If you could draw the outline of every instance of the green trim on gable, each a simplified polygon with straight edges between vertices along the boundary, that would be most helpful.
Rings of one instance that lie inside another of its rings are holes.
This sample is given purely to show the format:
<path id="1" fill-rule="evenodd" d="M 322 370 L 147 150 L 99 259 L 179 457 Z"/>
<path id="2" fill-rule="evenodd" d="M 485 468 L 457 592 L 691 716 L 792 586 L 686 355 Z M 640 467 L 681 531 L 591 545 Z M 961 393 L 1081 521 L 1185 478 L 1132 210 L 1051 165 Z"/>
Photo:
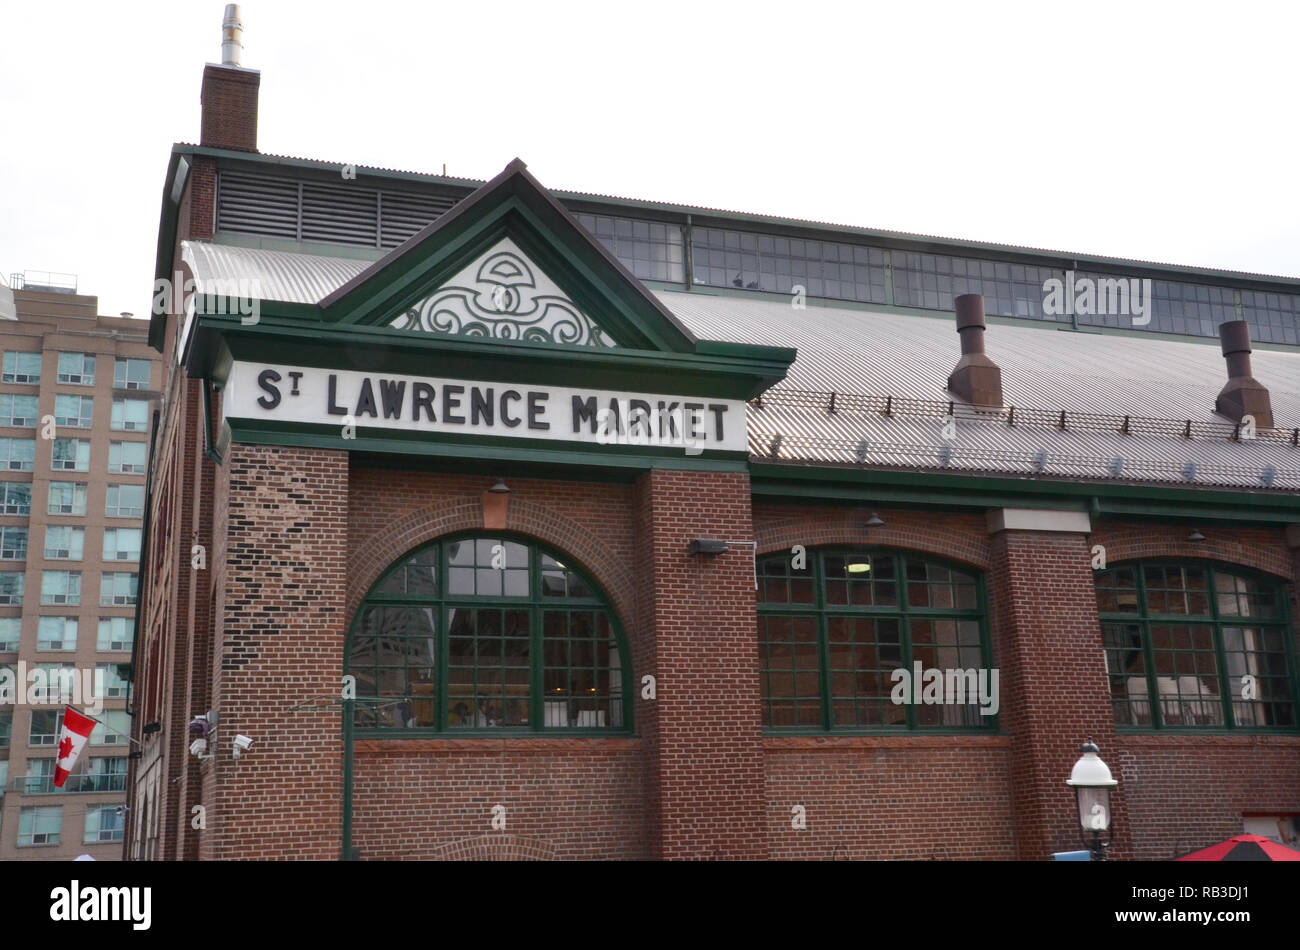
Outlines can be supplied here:
<path id="1" fill-rule="evenodd" d="M 696 340 L 687 328 L 527 173 L 522 162 L 516 159 L 499 175 L 460 202 L 404 244 L 321 301 L 321 318 L 327 322 L 385 324 L 432 292 L 507 236 L 620 346 L 684 353 L 693 352 Z"/>

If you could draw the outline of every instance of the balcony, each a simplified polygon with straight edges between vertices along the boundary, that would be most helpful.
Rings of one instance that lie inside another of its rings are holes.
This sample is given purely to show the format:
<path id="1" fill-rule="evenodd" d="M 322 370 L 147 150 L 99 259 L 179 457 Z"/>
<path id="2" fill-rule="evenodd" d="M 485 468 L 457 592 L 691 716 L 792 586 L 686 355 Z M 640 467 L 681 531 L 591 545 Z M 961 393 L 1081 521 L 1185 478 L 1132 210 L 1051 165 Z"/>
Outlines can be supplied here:
<path id="1" fill-rule="evenodd" d="M 124 792 L 126 785 L 126 773 L 110 773 L 107 774 L 70 775 L 62 789 L 54 787 L 52 775 L 19 776 L 13 779 L 12 787 L 16 793 L 30 795 L 69 793 L 91 793 Z"/>

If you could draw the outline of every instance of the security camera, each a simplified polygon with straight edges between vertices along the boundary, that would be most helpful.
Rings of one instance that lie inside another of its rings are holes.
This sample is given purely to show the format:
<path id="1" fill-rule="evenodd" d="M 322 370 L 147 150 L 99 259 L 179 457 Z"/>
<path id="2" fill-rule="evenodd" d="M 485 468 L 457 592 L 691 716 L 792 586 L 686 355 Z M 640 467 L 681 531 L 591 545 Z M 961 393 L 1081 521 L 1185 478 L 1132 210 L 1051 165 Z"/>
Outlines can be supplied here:
<path id="1" fill-rule="evenodd" d="M 189 749 L 191 754 L 199 758 L 203 758 L 207 751 L 207 739 L 203 738 L 197 738 L 190 744 Z"/>
<path id="2" fill-rule="evenodd" d="M 254 740 L 247 736 L 241 734 L 234 737 L 234 746 L 233 754 L 236 759 L 245 751 L 249 750 Z"/>
<path id="3" fill-rule="evenodd" d="M 190 722 L 188 728 L 189 734 L 194 737 L 205 738 L 211 734 L 212 727 L 206 715 L 201 714 L 193 718 Z"/>

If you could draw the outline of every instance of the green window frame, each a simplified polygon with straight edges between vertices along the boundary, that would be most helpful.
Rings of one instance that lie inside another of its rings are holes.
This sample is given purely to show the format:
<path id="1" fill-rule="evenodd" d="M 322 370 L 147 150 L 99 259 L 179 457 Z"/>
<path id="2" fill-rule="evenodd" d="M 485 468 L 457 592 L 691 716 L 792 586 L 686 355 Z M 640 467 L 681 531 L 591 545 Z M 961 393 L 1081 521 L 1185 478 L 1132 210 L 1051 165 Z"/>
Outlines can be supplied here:
<path id="1" fill-rule="evenodd" d="M 1116 728 L 1126 731 L 1299 731 L 1300 686 L 1297 682 L 1297 651 L 1284 581 L 1237 566 L 1206 561 L 1144 560 L 1115 563 L 1096 573 L 1095 587 Z M 1253 697 L 1247 698 L 1247 685 L 1253 685 Z"/>
<path id="2" fill-rule="evenodd" d="M 374 737 L 631 734 L 633 726 L 632 662 L 622 627 L 609 599 L 588 573 L 568 555 L 523 536 L 507 532 L 475 532 L 444 537 L 406 553 L 384 572 L 358 608 L 348 635 L 344 673 L 355 677 L 356 697 L 353 719 L 356 734 Z"/>
<path id="3" fill-rule="evenodd" d="M 992 654 L 987 621 L 987 598 L 983 575 L 966 566 L 902 549 L 828 547 L 807 549 L 798 570 L 791 550 L 760 557 L 757 564 L 760 667 L 764 730 L 777 734 L 804 733 L 871 734 L 909 732 L 963 732 L 997 730 L 997 715 L 982 715 L 976 702 L 948 705 L 893 701 L 896 668 L 911 673 L 918 659 L 924 669 L 992 670 Z"/>

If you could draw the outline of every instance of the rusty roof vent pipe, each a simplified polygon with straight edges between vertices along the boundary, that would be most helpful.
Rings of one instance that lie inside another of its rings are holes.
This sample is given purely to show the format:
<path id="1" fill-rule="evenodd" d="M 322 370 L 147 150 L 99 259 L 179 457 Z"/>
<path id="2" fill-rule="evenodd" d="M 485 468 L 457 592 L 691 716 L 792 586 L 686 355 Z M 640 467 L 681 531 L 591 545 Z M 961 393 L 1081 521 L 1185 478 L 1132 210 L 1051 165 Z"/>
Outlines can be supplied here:
<path id="1" fill-rule="evenodd" d="M 986 328 L 983 297 L 979 294 L 964 294 L 955 297 L 956 325 L 960 336 L 962 357 L 948 379 L 948 390 L 974 406 L 1003 408 L 1001 369 L 984 353 L 984 335 Z"/>
<path id="2" fill-rule="evenodd" d="M 241 66 L 243 29 L 239 4 L 226 4 L 222 24 L 222 66 Z"/>
<path id="3" fill-rule="evenodd" d="M 1229 379 L 1215 400 L 1215 411 L 1239 423 L 1247 413 L 1252 416 L 1257 427 L 1272 428 L 1274 424 L 1269 391 L 1253 377 L 1251 365 L 1251 343 L 1248 323 L 1243 319 L 1222 323 L 1219 328 L 1222 352 L 1226 360 Z"/>

